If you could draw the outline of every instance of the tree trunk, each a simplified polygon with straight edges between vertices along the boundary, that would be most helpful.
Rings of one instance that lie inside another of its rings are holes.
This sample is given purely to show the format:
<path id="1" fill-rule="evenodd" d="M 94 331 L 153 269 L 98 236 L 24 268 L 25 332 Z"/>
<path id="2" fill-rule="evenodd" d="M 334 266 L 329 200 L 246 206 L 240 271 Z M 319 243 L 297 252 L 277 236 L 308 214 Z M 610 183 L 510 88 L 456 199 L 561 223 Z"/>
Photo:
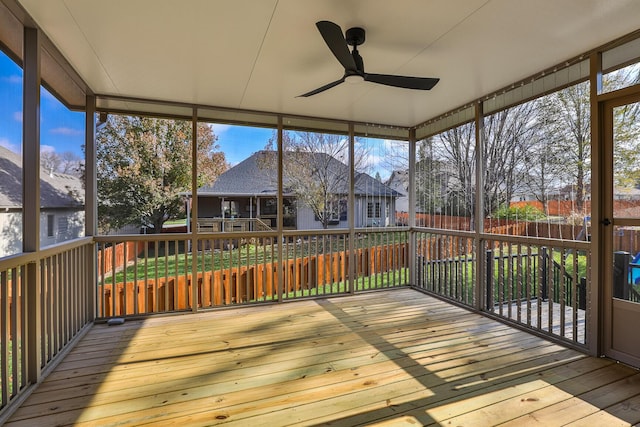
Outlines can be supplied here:
<path id="1" fill-rule="evenodd" d="M 157 219 L 159 220 L 154 220 L 153 225 L 153 230 L 151 234 L 158 234 L 162 233 L 164 222 L 162 219 Z"/>

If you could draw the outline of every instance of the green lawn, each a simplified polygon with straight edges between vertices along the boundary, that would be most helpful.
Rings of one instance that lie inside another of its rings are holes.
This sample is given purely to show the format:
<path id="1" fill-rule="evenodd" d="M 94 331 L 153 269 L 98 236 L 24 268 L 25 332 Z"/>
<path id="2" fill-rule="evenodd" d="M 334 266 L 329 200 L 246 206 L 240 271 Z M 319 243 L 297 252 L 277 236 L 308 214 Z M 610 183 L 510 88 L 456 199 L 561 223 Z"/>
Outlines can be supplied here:
<path id="1" fill-rule="evenodd" d="M 492 265 L 493 291 L 494 301 L 523 297 L 528 293 L 533 296 L 538 295 L 541 282 L 538 248 L 532 247 L 529 255 L 527 247 L 521 245 L 519 257 L 517 246 L 513 246 L 510 254 L 503 251 L 494 251 Z M 445 260 L 429 260 L 424 263 L 421 270 L 427 288 L 447 296 L 473 302 L 475 281 L 475 261 L 469 254 Z M 578 269 L 577 274 L 578 280 L 587 275 L 587 259 L 586 255 L 574 252 L 566 254 L 564 260 L 562 253 L 553 250 L 553 257 L 556 267 L 553 268 L 552 281 L 548 286 L 549 295 L 555 291 L 554 295 L 557 300 L 562 285 L 577 286 L 570 282 L 574 276 L 574 259 Z M 565 289 L 565 298 L 569 302 L 571 289 Z M 560 277 L 561 270 L 556 266 L 564 265 L 564 279 Z"/>
<path id="2" fill-rule="evenodd" d="M 191 273 L 193 253 L 185 253 L 185 245 L 183 241 L 158 242 L 157 252 L 151 244 L 148 248 L 146 262 L 144 252 L 124 270 L 113 272 L 107 273 L 104 278 L 104 284 L 119 283 L 126 281 L 142 280 L 146 277 L 153 278 L 183 276 Z M 279 259 L 277 244 L 266 239 L 261 242 L 256 239 L 248 241 L 232 242 L 228 240 L 213 240 L 205 243 L 205 249 L 197 254 L 198 272 L 213 271 L 235 267 L 269 263 Z M 303 258 L 309 256 L 348 251 L 348 239 L 341 235 L 309 240 L 302 240 L 283 244 L 285 259 Z M 390 232 L 364 235 L 356 238 L 356 249 L 389 244 L 406 242 L 406 232 Z"/>
<path id="3" fill-rule="evenodd" d="M 356 291 L 372 290 L 398 286 L 402 286 L 408 284 L 409 278 L 409 268 L 402 268 L 394 271 L 379 273 L 369 276 L 356 278 L 354 285 Z M 291 299 L 299 297 L 315 296 L 327 294 L 334 294 L 345 293 L 349 291 L 347 281 L 340 282 L 318 286 L 311 289 L 286 293 L 285 299 Z"/>

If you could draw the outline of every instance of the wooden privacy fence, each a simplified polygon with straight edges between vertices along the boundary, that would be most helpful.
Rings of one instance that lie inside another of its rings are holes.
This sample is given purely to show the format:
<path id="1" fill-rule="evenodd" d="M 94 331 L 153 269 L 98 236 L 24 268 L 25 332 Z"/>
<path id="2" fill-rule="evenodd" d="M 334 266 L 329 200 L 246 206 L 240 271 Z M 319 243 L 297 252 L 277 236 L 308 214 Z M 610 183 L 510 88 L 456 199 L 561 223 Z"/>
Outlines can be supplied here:
<path id="1" fill-rule="evenodd" d="M 467 237 L 444 235 L 438 235 L 436 236 L 417 239 L 417 255 L 428 260 L 439 260 L 458 257 L 472 253 L 474 250 L 474 243 L 473 238 Z M 489 233 L 507 235 L 523 235 L 527 232 L 528 223 L 516 223 L 493 227 L 486 231 Z M 496 247 L 500 245 L 500 242 L 493 242 Z"/>
<path id="2" fill-rule="evenodd" d="M 117 270 L 127 265 L 127 263 L 134 260 L 138 255 L 144 251 L 145 245 L 145 241 L 130 241 L 120 243 L 98 250 L 98 257 L 97 261 L 98 275 L 100 277 L 113 270 Z"/>
<path id="3" fill-rule="evenodd" d="M 198 307 L 208 307 L 260 300 L 269 300 L 277 297 L 277 284 L 279 280 L 279 270 L 283 272 L 284 294 L 316 288 L 346 281 L 349 277 L 349 257 L 346 251 L 336 252 L 287 260 L 279 269 L 279 263 L 267 263 L 248 266 L 240 266 L 220 270 L 197 273 Z M 186 310 L 192 308 L 192 282 L 190 273 L 181 276 L 142 280 L 98 286 L 98 312 L 100 317 L 106 317 L 147 313 Z M 364 277 L 408 267 L 408 243 L 398 243 L 355 250 L 355 277 Z"/>

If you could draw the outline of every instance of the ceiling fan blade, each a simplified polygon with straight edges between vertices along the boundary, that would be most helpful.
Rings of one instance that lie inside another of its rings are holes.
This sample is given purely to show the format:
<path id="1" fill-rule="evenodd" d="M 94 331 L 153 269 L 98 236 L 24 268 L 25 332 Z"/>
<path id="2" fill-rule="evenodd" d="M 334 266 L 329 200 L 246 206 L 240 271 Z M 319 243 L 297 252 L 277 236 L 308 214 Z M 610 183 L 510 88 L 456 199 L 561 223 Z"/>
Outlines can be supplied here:
<path id="1" fill-rule="evenodd" d="M 410 89 L 427 90 L 431 89 L 439 82 L 440 78 L 431 78 L 413 77 L 379 74 L 364 74 L 364 80 L 385 85 Z"/>
<path id="2" fill-rule="evenodd" d="M 308 97 L 317 94 L 334 87 L 344 82 L 345 78 L 343 76 L 343 78 L 325 85 L 321 87 L 306 93 L 298 96 L 299 97 Z"/>
<path id="3" fill-rule="evenodd" d="M 356 70 L 356 65 L 349 49 L 341 28 L 335 23 L 328 21 L 318 21 L 316 25 L 325 42 L 334 55 L 346 70 Z"/>

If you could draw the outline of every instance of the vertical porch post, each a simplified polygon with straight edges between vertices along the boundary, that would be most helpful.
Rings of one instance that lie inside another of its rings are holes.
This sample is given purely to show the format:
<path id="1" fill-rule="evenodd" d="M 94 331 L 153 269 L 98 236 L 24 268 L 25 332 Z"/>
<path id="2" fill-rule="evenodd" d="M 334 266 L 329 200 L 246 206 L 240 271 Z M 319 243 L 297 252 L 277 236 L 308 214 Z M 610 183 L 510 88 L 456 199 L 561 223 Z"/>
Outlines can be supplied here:
<path id="1" fill-rule="evenodd" d="M 277 279 L 277 294 L 278 302 L 282 302 L 283 298 L 283 294 L 286 257 L 284 256 L 283 227 L 283 142 L 283 121 L 282 116 L 278 116 L 277 131 L 277 207 L 276 214 L 279 263 Z"/>
<path id="2" fill-rule="evenodd" d="M 39 252 L 40 248 L 40 86 L 41 82 L 40 69 L 40 61 L 41 35 L 38 29 L 25 27 L 24 31 L 23 128 L 23 151 L 22 172 L 23 178 L 22 197 L 23 203 L 22 210 L 23 220 L 22 224 L 23 232 L 23 252 Z M 38 382 L 41 374 L 40 351 L 41 339 L 40 280 L 39 263 L 34 261 L 27 264 L 25 294 L 27 317 L 27 342 L 23 344 L 22 353 L 27 355 L 27 380 L 33 384 Z"/>
<path id="3" fill-rule="evenodd" d="M 489 292 L 488 286 L 492 286 L 492 281 L 488 281 L 486 277 L 486 263 L 481 261 L 482 256 L 485 252 L 485 241 L 482 235 L 484 232 L 484 202 L 483 198 L 484 176 L 484 120 L 483 101 L 478 101 L 475 105 L 475 135 L 476 139 L 475 148 L 476 183 L 475 188 L 474 231 L 475 235 L 474 239 L 476 258 L 478 261 L 476 263 L 475 292 L 475 308 L 479 310 L 488 309 L 485 306 L 485 297 Z"/>
<path id="4" fill-rule="evenodd" d="M 97 186 L 96 163 L 96 147 L 95 143 L 96 131 L 96 97 L 89 94 L 86 98 L 85 127 L 85 236 L 95 236 L 97 233 Z M 86 284 L 88 287 L 87 297 L 88 321 L 95 321 L 97 309 L 97 248 L 94 242 L 91 250 L 87 251 L 87 271 Z"/>
<path id="5" fill-rule="evenodd" d="M 349 186 L 347 212 L 348 217 L 349 239 L 348 272 L 348 285 L 349 293 L 354 294 L 355 292 L 355 252 L 356 248 L 355 239 L 356 238 L 355 231 L 355 137 L 354 126 L 352 122 L 349 122 L 348 128 L 349 146 Z"/>
<path id="6" fill-rule="evenodd" d="M 197 254 L 198 248 L 198 227 L 196 223 L 198 216 L 198 171 L 197 167 L 198 161 L 197 139 L 198 135 L 197 129 L 198 125 L 198 121 L 197 108 L 194 107 L 192 111 L 192 139 L 191 144 L 192 148 L 191 152 L 192 176 L 191 188 L 192 186 L 191 209 L 191 218 L 187 215 L 187 223 L 191 220 L 193 225 L 191 228 L 191 239 L 190 241 L 192 254 L 191 277 L 191 306 L 192 312 L 198 312 L 198 258 Z"/>
<path id="7" fill-rule="evenodd" d="M 416 128 L 409 129 L 409 136 L 408 140 L 409 144 L 409 163 L 408 167 L 409 175 L 408 212 L 409 240 L 409 258 L 410 262 L 409 275 L 409 283 L 416 287 L 418 283 L 417 270 L 418 266 L 417 255 L 417 247 L 415 226 L 416 224 L 416 187 L 415 183 L 416 149 Z"/>
<path id="8" fill-rule="evenodd" d="M 597 97 L 602 88 L 602 55 L 599 51 L 590 55 L 590 102 L 591 162 L 592 185 L 591 190 L 592 194 L 591 213 L 592 220 L 591 243 L 591 260 L 602 260 L 610 256 L 605 254 L 613 251 L 613 247 L 603 248 L 602 228 L 598 226 L 603 218 L 605 207 L 611 208 L 612 200 L 604 200 L 602 171 L 604 166 L 602 159 L 607 157 L 604 152 L 601 124 L 601 112 Z M 604 310 L 604 290 L 599 284 L 608 282 L 609 278 L 602 277 L 606 269 L 601 267 L 602 262 L 589 262 L 590 270 L 590 276 L 587 282 L 587 304 L 590 309 L 587 319 L 587 333 L 585 338 L 589 354 L 596 356 L 604 353 L 604 332 L 603 328 Z"/>

